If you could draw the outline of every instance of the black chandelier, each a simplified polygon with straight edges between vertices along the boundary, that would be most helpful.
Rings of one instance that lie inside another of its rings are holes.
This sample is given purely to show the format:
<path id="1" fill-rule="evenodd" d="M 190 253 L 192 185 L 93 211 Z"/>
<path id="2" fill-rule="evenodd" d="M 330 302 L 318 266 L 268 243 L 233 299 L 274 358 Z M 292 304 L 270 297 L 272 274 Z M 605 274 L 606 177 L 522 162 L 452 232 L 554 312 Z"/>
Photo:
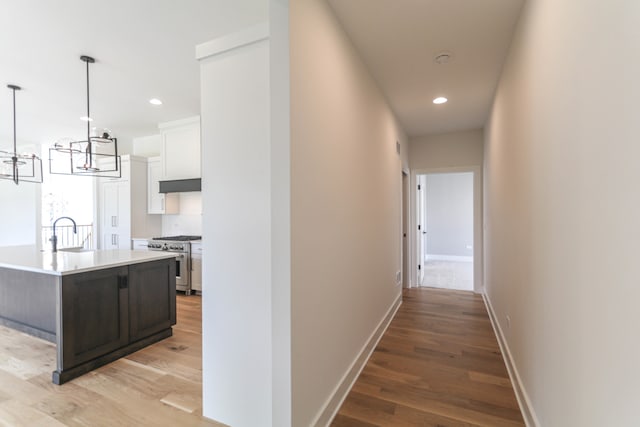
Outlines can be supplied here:
<path id="1" fill-rule="evenodd" d="M 16 102 L 15 93 L 22 88 L 16 85 L 10 84 L 6 86 L 12 90 L 13 100 L 13 152 L 0 150 L 0 179 L 5 179 L 12 180 L 17 186 L 20 181 L 27 182 L 42 183 L 42 160 L 35 154 L 17 154 L 16 119 Z"/>
<path id="2" fill-rule="evenodd" d="M 89 64 L 94 63 L 96 59 L 84 55 L 79 58 L 86 63 L 86 90 L 87 110 L 86 115 L 83 119 L 87 121 L 86 140 L 76 141 L 71 140 L 63 141 L 57 141 L 49 151 L 49 173 L 54 174 L 105 177 L 121 177 L 121 159 L 118 154 L 117 139 L 111 135 L 109 131 L 105 129 L 91 132 L 90 98 L 89 83 Z"/>

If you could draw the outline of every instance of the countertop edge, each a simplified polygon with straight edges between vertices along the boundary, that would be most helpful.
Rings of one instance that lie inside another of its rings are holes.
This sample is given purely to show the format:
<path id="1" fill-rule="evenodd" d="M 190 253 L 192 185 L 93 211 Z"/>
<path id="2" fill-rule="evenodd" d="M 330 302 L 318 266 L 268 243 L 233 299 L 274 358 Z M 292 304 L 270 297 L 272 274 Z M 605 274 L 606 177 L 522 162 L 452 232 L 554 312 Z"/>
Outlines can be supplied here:
<path id="1" fill-rule="evenodd" d="M 93 271 L 134 264 L 157 261 L 158 260 L 175 258 L 175 253 L 155 252 L 129 250 L 129 252 L 147 254 L 147 256 L 142 258 L 135 258 L 121 259 L 114 261 L 107 261 L 98 265 L 84 266 L 77 268 L 59 271 L 28 265 L 17 263 L 11 263 L 0 261 L 0 268 L 10 269 L 24 271 L 61 277 L 81 273 Z M 102 252 L 98 250 L 94 252 Z"/>

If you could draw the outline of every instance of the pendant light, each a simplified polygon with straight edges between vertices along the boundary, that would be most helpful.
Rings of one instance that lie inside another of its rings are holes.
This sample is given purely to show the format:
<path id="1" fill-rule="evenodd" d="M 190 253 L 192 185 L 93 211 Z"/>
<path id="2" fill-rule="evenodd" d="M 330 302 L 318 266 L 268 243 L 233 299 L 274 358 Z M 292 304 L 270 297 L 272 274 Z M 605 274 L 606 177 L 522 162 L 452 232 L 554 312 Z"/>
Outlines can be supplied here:
<path id="1" fill-rule="evenodd" d="M 86 64 L 86 98 L 87 104 L 86 117 L 82 118 L 87 122 L 86 135 L 86 140 L 77 141 L 69 140 L 58 140 L 49 151 L 49 170 L 51 174 L 103 177 L 121 177 L 121 159 L 118 153 L 117 138 L 111 136 L 109 131 L 105 129 L 94 131 L 92 135 L 91 127 L 89 77 L 89 65 L 96 62 L 94 58 L 84 55 L 79 58 Z"/>
<path id="2" fill-rule="evenodd" d="M 21 87 L 10 84 L 6 86 L 12 90 L 13 100 L 13 152 L 0 150 L 0 179 L 5 179 L 12 180 L 17 186 L 20 181 L 27 182 L 42 183 L 42 160 L 34 154 L 17 154 L 17 148 L 16 125 L 16 100 L 15 95 L 17 91 L 21 90 Z"/>

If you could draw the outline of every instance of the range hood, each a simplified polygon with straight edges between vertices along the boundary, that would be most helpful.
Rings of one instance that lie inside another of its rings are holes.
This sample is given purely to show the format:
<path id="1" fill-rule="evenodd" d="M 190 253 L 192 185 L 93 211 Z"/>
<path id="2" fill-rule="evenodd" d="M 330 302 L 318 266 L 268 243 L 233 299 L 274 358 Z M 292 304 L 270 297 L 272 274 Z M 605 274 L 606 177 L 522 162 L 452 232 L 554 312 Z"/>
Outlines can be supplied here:
<path id="1" fill-rule="evenodd" d="M 159 193 L 166 193 L 189 192 L 201 192 L 201 178 L 196 178 L 194 179 L 168 180 L 159 182 Z"/>

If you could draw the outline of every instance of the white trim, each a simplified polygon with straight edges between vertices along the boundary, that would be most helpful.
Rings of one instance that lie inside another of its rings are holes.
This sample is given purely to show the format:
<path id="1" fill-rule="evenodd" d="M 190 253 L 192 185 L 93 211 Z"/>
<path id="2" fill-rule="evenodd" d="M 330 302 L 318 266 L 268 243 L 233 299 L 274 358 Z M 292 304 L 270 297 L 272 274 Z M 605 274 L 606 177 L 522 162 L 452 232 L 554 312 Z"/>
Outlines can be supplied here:
<path id="1" fill-rule="evenodd" d="M 504 356 L 505 364 L 520 408 L 527 427 L 539 427 L 540 425 L 527 392 L 524 387 L 512 356 L 508 345 L 494 311 L 490 300 L 487 294 L 483 292 L 482 296 L 501 351 Z"/>
<path id="2" fill-rule="evenodd" d="M 448 255 L 430 254 L 426 254 L 425 260 L 434 261 L 442 261 L 465 262 L 473 262 L 473 256 L 456 256 Z"/>
<path id="3" fill-rule="evenodd" d="M 400 293 L 365 343 L 358 356 L 352 363 L 336 386 L 323 406 L 310 425 L 316 427 L 329 426 L 333 420 L 370 357 L 394 317 L 402 302 L 402 293 Z"/>
<path id="4" fill-rule="evenodd" d="M 438 168 L 415 169 L 411 170 L 411 183 L 410 202 L 414 207 L 416 203 L 416 189 L 418 175 L 444 173 L 473 172 L 474 210 L 474 239 L 473 243 L 474 253 L 473 257 L 474 265 L 473 291 L 477 293 L 484 293 L 483 234 L 483 183 L 482 166 L 470 165 L 468 166 L 462 166 Z M 417 224 L 415 209 L 411 212 L 411 223 L 409 235 L 410 255 L 410 287 L 417 287 L 417 270 L 418 260 L 416 236 Z"/>
<path id="5" fill-rule="evenodd" d="M 196 59 L 201 60 L 228 51 L 269 38 L 270 33 L 268 22 L 264 22 L 257 25 L 224 36 L 196 46 Z"/>
<path id="6" fill-rule="evenodd" d="M 195 116 L 187 118 L 181 119 L 160 123 L 158 125 L 158 129 L 162 130 L 163 129 L 178 127 L 194 124 L 200 124 L 200 116 Z M 157 157 L 161 156 L 154 156 Z"/>

